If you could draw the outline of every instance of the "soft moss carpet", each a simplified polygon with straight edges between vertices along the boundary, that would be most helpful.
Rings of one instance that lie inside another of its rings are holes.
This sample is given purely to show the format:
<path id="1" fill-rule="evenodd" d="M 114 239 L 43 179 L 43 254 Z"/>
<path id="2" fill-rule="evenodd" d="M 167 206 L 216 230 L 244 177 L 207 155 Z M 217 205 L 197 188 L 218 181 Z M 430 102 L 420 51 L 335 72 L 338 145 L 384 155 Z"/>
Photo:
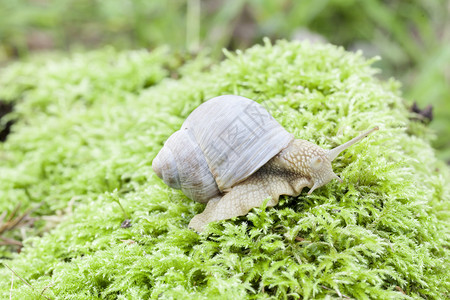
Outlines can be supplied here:
<path id="1" fill-rule="evenodd" d="M 312 45 L 281 41 L 274 45 L 266 43 L 228 56 L 223 62 L 214 65 L 205 55 L 185 61 L 167 50 L 118 52 L 108 49 L 65 58 L 18 63 L 3 70 L 0 76 L 0 99 L 14 101 L 16 122 L 6 142 L 0 145 L 0 209 L 10 213 L 20 201 L 23 210 L 40 205 L 33 214 L 39 218 L 34 227 L 4 233 L 9 238 L 28 236 L 21 254 L 11 254 L 11 248 L 2 246 L 3 262 L 31 285 L 26 284 L 4 266 L 0 271 L 1 293 L 3 299 L 134 299 L 214 299 L 274 298 L 305 299 L 338 298 L 377 299 L 443 299 L 449 297 L 449 170 L 443 163 L 437 160 L 429 142 L 430 131 L 422 124 L 412 121 L 396 81 L 382 82 L 375 77 L 376 72 L 362 56 L 331 45 Z M 203 101 L 222 94 L 237 94 L 263 103 L 286 129 L 295 135 L 329 149 L 353 137 L 360 131 L 379 124 L 381 130 L 343 153 L 334 161 L 334 170 L 344 181 L 343 185 L 335 181 L 307 196 L 307 189 L 297 198 L 283 198 L 277 207 L 255 209 L 247 216 L 211 224 L 201 236 L 187 229 L 188 221 L 205 207 L 184 197 L 181 192 L 168 188 L 151 170 L 151 161 L 170 134 L 177 130 L 189 113 Z M 131 228 L 120 228 L 127 214 L 131 220 Z"/>

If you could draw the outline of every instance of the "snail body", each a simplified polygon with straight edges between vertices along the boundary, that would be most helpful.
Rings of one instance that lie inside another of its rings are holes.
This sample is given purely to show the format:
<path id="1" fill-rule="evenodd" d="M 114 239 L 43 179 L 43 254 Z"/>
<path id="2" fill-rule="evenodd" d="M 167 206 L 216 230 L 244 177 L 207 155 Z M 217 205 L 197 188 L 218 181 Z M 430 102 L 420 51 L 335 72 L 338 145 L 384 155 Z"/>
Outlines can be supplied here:
<path id="1" fill-rule="evenodd" d="M 190 221 L 189 227 L 200 233 L 208 223 L 247 214 L 252 208 L 261 206 L 265 199 L 269 199 L 267 207 L 277 205 L 280 195 L 298 196 L 304 187 L 310 187 L 309 194 L 333 179 L 341 180 L 332 170 L 331 162 L 340 153 L 378 128 L 371 129 L 348 142 L 331 150 L 325 150 L 308 141 L 296 139 L 288 132 L 259 104 L 247 98 L 231 95 L 225 95 L 208 100 L 193 111 L 183 124 L 180 130 L 174 133 L 167 141 L 152 163 L 153 170 L 167 185 L 183 191 L 186 196 L 196 201 L 207 204 L 205 210 Z"/>

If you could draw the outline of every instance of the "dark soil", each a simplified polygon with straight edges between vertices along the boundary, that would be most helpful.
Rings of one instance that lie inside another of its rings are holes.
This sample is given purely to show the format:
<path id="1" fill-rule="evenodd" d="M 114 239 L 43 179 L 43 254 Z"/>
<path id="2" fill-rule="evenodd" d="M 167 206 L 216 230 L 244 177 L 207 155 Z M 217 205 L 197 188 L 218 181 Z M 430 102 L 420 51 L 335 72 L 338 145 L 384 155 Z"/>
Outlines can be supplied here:
<path id="1" fill-rule="evenodd" d="M 13 123 L 13 121 L 8 121 L 7 123 L 3 125 L 0 123 L 0 142 L 4 142 L 6 140 L 7 136 L 10 132 L 10 129 Z M 11 103 L 0 100 L 0 122 L 2 118 L 13 110 L 13 104 Z"/>
<path id="2" fill-rule="evenodd" d="M 431 105 L 429 105 L 423 109 L 421 109 L 415 101 L 410 109 L 410 111 L 411 111 L 417 114 L 417 118 L 413 118 L 414 121 L 420 121 L 426 124 L 430 123 L 433 119 L 433 106 Z"/>

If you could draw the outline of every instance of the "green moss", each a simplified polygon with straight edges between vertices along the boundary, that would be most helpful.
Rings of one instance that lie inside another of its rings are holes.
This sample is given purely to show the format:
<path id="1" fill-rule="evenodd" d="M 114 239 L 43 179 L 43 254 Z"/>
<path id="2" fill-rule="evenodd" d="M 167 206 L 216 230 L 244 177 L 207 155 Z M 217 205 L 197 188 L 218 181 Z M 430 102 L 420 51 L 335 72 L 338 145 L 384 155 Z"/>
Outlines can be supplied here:
<path id="1" fill-rule="evenodd" d="M 25 64 L 7 81 L 13 98 L 23 98 L 16 106 L 21 117 L 7 143 L 0 145 L 1 207 L 9 210 L 20 200 L 29 203 L 44 201 L 46 208 L 39 213 L 53 213 L 75 198 L 75 211 L 65 215 L 65 220 L 47 234 L 27 239 L 23 251 L 5 262 L 33 286 L 34 291 L 16 278 L 10 292 L 11 272 L 3 267 L 0 277 L 3 296 L 18 299 L 37 298 L 44 288 L 46 297 L 63 299 L 214 298 L 319 298 L 344 296 L 361 299 L 407 299 L 416 298 L 439 299 L 448 297 L 449 283 L 449 179 L 447 166 L 437 160 L 429 142 L 430 131 L 422 125 L 411 122 L 395 81 L 381 82 L 374 76 L 376 72 L 361 56 L 330 45 L 310 45 L 282 41 L 274 45 L 255 46 L 244 53 L 228 54 L 226 60 L 207 71 L 197 71 L 206 64 L 200 59 L 193 62 L 180 79 L 161 79 L 167 74 L 161 66 L 169 57 L 158 52 L 144 55 L 146 63 L 136 63 L 135 70 L 139 75 L 149 69 L 157 70 L 143 77 L 157 76 L 159 83 L 152 86 L 141 84 L 134 72 L 126 72 L 129 62 L 117 66 L 117 77 L 108 69 L 82 70 L 78 76 L 98 83 L 74 93 L 53 93 L 67 86 L 67 79 L 59 73 L 43 72 L 31 92 L 24 89 L 19 80 L 24 69 L 33 74 L 40 71 L 41 65 Z M 334 170 L 344 179 L 344 183 L 333 182 L 308 196 L 304 192 L 298 198 L 284 197 L 277 207 L 253 209 L 247 216 L 208 225 L 205 234 L 199 235 L 187 229 L 188 221 L 204 207 L 164 185 L 151 170 L 151 161 L 169 135 L 177 130 L 189 113 L 203 101 L 221 94 L 236 94 L 248 97 L 266 105 L 280 123 L 297 137 L 315 142 L 325 148 L 331 148 L 356 135 L 357 131 L 379 124 L 381 131 L 345 152 L 334 163 Z M 65 75 L 77 71 L 91 61 L 85 55 L 65 61 Z M 118 200 L 131 218 L 132 227 L 120 228 L 124 218 Z M 128 89 L 129 76 L 135 83 Z"/>

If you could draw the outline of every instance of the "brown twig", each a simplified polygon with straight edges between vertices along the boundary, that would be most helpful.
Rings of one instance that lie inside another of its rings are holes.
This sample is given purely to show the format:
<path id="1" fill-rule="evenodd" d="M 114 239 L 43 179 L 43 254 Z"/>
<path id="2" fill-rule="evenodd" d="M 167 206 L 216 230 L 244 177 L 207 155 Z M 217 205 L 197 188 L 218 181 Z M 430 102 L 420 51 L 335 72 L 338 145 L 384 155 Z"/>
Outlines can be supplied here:
<path id="1" fill-rule="evenodd" d="M 296 241 L 300 241 L 301 242 L 305 241 L 305 239 L 298 236 L 296 236 L 295 239 Z"/>
<path id="2" fill-rule="evenodd" d="M 43 203 L 43 201 L 33 208 L 29 208 L 24 212 L 20 215 L 18 215 L 21 205 L 19 202 L 8 216 L 5 210 L 0 217 L 0 245 L 15 246 L 19 247 L 19 252 L 23 245 L 20 240 L 16 240 L 12 238 L 2 236 L 5 232 L 13 230 L 19 227 L 23 228 L 24 226 L 28 226 L 32 225 L 35 219 L 28 216 L 38 209 Z M 22 239 L 26 238 L 23 235 Z"/>
<path id="3" fill-rule="evenodd" d="M 10 224 L 18 210 L 20 209 L 21 203 L 18 203 L 16 206 L 7 218 L 7 219 L 5 223 L 3 223 L 3 219 L 2 222 L 3 224 L 1 224 L 0 229 L 0 234 L 1 234 L 9 229 L 11 226 Z"/>
<path id="4" fill-rule="evenodd" d="M 19 275 L 11 268 L 5 263 L 3 263 L 7 268 L 23 282 L 28 286 L 34 291 L 36 291 L 35 288 Z M 41 296 L 49 300 L 51 300 L 50 298 L 46 297 L 46 296 L 41 294 Z"/>
<path id="5" fill-rule="evenodd" d="M 7 268 L 23 282 L 30 287 L 30 288 L 34 290 L 34 288 L 24 279 L 20 276 L 5 263 L 3 263 Z"/>
<path id="6" fill-rule="evenodd" d="M 12 245 L 16 246 L 23 247 L 23 246 L 22 242 L 16 240 L 11 238 L 8 238 L 0 236 L 0 245 Z"/>
<path id="7" fill-rule="evenodd" d="M 40 295 L 45 297 L 43 294 L 47 288 L 48 288 L 54 285 L 54 283 L 52 282 L 50 283 L 46 286 L 44 288 L 41 292 Z"/>
<path id="8" fill-rule="evenodd" d="M 395 289 L 402 293 L 406 295 L 406 294 L 403 289 L 399 286 L 396 286 Z"/>
<path id="9" fill-rule="evenodd" d="M 10 222 L 13 218 L 15 215 L 19 210 L 21 206 L 21 202 L 19 202 L 13 210 L 10 215 L 7 222 Z"/>
<path id="10" fill-rule="evenodd" d="M 129 245 L 137 243 L 136 242 L 136 241 L 129 239 L 125 240 L 120 240 L 120 241 Z"/>
<path id="11" fill-rule="evenodd" d="M 20 202 L 14 209 L 9 216 L 7 221 L 3 224 L 0 227 L 0 234 L 2 234 L 6 231 L 14 229 L 16 227 L 32 213 L 38 209 L 43 203 L 43 201 L 33 208 L 28 208 L 21 216 L 15 217 L 17 213 L 21 206 Z"/>
<path id="12" fill-rule="evenodd" d="M 0 216 L 0 223 L 3 223 L 3 221 L 7 214 L 7 211 L 3 211 L 3 212 Z"/>

